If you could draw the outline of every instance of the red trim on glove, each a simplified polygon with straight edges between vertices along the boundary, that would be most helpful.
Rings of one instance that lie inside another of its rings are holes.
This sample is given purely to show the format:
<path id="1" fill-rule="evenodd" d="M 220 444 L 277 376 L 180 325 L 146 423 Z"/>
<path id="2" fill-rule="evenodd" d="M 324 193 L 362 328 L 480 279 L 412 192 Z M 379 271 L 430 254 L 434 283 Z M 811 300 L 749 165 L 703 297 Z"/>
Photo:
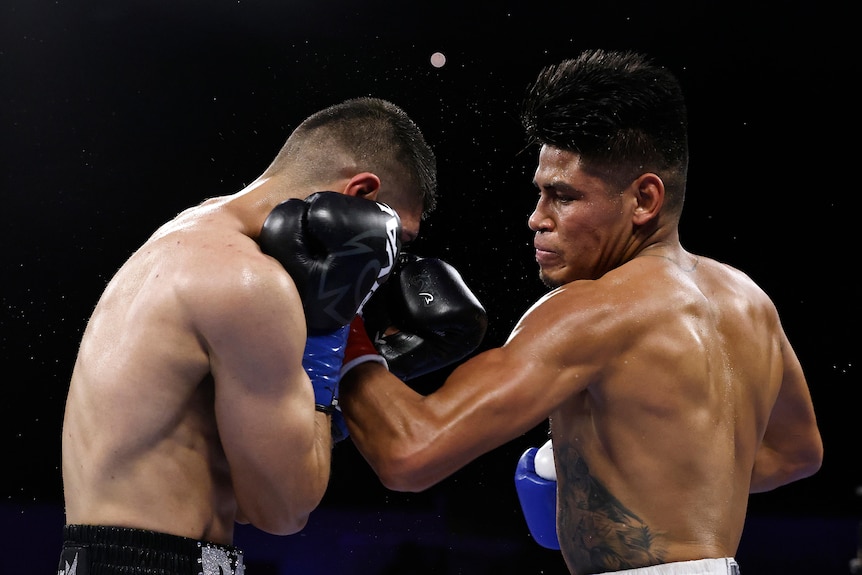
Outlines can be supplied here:
<path id="1" fill-rule="evenodd" d="M 375 362 L 379 363 L 388 369 L 388 365 L 384 357 L 379 354 L 368 336 L 364 325 L 364 321 L 361 316 L 356 315 L 350 324 L 344 358 L 340 374 L 342 377 L 352 368 L 362 363 L 369 362 Z"/>

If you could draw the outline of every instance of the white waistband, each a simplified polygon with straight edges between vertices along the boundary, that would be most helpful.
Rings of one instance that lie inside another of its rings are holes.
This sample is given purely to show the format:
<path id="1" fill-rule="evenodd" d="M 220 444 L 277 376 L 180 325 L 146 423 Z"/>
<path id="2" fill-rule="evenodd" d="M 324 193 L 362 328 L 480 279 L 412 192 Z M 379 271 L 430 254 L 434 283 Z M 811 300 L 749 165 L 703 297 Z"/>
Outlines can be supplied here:
<path id="1" fill-rule="evenodd" d="M 654 575 L 739 575 L 739 568 L 734 558 L 717 558 L 667 563 L 648 567 L 602 573 L 598 575 Z"/>

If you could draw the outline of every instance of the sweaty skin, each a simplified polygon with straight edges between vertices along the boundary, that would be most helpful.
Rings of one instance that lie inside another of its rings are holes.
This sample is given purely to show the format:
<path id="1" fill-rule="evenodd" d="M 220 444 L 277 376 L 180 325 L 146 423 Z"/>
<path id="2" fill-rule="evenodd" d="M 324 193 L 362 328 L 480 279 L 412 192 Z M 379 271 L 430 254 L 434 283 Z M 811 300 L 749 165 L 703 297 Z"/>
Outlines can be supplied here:
<path id="1" fill-rule="evenodd" d="M 262 178 L 235 195 L 209 200 L 184 212 L 160 228 L 118 271 L 96 306 L 84 334 L 70 384 L 63 428 L 63 475 L 67 523 L 108 525 L 144 529 L 230 545 L 236 520 L 275 534 L 292 534 L 302 529 L 325 492 L 330 472 L 331 440 L 329 417 L 314 409 L 313 389 L 301 362 L 307 334 L 302 303 L 292 279 L 278 262 L 261 252 L 255 239 L 266 216 L 287 195 L 279 178 Z M 376 199 L 379 180 L 369 173 L 357 173 L 321 187 Z M 400 213 L 406 242 L 417 235 L 421 208 L 388 195 L 390 205 Z M 295 196 L 304 197 L 316 190 L 295 190 Z"/>
<path id="2" fill-rule="evenodd" d="M 71 381 L 63 435 L 63 472 L 68 522 L 138 527 L 230 545 L 238 507 L 247 518 L 280 534 L 299 530 L 322 496 L 328 477 L 328 444 L 315 439 L 309 417 L 328 427 L 325 416 L 314 411 L 312 387 L 300 364 L 306 335 L 301 302 L 290 278 L 276 261 L 262 254 L 237 213 L 238 201 L 210 201 L 186 211 L 161 228 L 126 262 L 108 286 L 87 326 Z"/>
<path id="3" fill-rule="evenodd" d="M 483 352 L 457 367 L 436 392 L 422 397 L 375 364 L 364 364 L 351 371 L 341 383 L 341 402 L 354 442 L 388 488 L 406 491 L 425 490 L 482 454 L 550 419 L 558 484 L 558 534 L 563 556 L 572 573 L 588 574 L 675 561 L 734 556 L 741 536 L 749 493 L 771 489 L 816 472 L 822 459 L 822 446 L 806 381 L 770 298 L 743 273 L 711 259 L 689 253 L 678 243 L 677 216 L 662 213 L 663 183 L 654 173 L 643 174 L 622 191 L 610 190 L 603 180 L 583 168 L 576 153 L 544 146 L 534 180 L 540 194 L 530 220 L 541 277 L 553 290 L 527 310 L 503 346 Z"/>

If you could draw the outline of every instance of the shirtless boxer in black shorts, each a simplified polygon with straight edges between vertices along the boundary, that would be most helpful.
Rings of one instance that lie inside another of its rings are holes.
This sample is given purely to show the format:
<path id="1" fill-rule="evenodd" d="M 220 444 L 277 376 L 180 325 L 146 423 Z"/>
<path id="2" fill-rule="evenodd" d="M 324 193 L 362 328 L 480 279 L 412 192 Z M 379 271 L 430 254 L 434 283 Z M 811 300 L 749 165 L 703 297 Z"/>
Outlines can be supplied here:
<path id="1" fill-rule="evenodd" d="M 83 335 L 67 398 L 62 440 L 62 463 L 66 514 L 65 541 L 59 571 L 65 575 L 160 574 L 242 575 L 243 554 L 232 546 L 235 522 L 249 523 L 271 534 L 291 534 L 301 530 L 327 488 L 333 437 L 344 433 L 336 403 L 348 323 L 364 301 L 391 273 L 401 244 L 418 236 L 421 219 L 435 206 L 436 160 L 418 128 L 400 108 L 380 99 L 358 97 L 310 115 L 292 134 L 263 175 L 236 194 L 209 199 L 163 225 L 129 258 L 106 287 Z"/>

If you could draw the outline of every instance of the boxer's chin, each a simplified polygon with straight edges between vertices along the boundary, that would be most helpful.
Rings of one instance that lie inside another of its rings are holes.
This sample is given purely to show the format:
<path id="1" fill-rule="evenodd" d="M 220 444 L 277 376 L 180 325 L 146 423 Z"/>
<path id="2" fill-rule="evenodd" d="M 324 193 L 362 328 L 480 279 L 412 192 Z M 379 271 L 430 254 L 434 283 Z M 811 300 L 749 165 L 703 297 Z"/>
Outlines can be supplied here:
<path id="1" fill-rule="evenodd" d="M 564 282 L 561 281 L 557 278 L 547 273 L 543 269 L 539 269 L 539 277 L 543 284 L 550 289 L 554 289 L 561 286 Z"/>

